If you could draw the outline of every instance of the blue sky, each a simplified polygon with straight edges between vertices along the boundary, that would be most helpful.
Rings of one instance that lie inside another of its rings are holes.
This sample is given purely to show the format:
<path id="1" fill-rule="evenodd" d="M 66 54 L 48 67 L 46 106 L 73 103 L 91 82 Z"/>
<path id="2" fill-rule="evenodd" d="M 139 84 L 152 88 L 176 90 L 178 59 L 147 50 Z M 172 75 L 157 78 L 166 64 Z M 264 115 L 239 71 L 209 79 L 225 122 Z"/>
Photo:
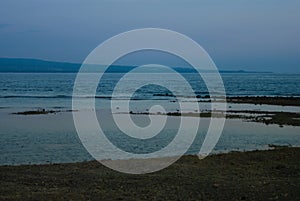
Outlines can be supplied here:
<path id="1" fill-rule="evenodd" d="M 89 53 L 102 42 L 111 37 L 122 32 L 137 28 L 154 27 L 170 29 L 184 34 L 196 41 L 208 52 L 220 69 L 230 70 L 243 69 L 257 71 L 270 71 L 277 72 L 300 73 L 300 1 L 296 0 L 225 0 L 139 0 L 91 0 L 87 1 L 77 0 L 1 0 L 0 5 L 0 57 L 35 58 L 58 61 L 82 62 Z"/>

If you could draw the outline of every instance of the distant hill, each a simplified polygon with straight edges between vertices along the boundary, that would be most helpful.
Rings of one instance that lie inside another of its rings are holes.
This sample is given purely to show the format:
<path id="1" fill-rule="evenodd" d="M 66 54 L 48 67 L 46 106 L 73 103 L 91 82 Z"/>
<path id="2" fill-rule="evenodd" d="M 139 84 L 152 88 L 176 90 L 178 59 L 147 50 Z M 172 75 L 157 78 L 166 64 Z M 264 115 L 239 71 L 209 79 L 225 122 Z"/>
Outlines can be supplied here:
<path id="1" fill-rule="evenodd" d="M 4 58 L 0 58 L 0 72 L 77 72 L 80 67 L 80 64 L 72 63 L 56 62 L 48 61 L 33 59 L 24 59 Z"/>
<path id="2" fill-rule="evenodd" d="M 40 60 L 36 59 L 30 59 L 8 58 L 0 58 L 0 72 L 3 73 L 13 72 L 26 73 L 75 73 L 79 71 L 81 64 L 77 63 L 57 62 Z M 127 72 L 135 68 L 135 66 L 114 66 L 111 68 L 109 68 L 108 72 L 113 73 L 118 73 Z M 186 73 L 192 73 L 196 71 L 191 68 L 175 67 L 174 69 L 179 72 Z M 220 73 L 271 73 L 269 72 L 251 72 L 242 70 L 236 71 L 227 71 L 221 70 Z M 99 65 L 94 65 L 95 69 L 99 69 Z"/>
<path id="3" fill-rule="evenodd" d="M 34 59 L 4 58 L 0 58 L 0 72 L 13 72 L 34 73 L 74 73 L 78 72 L 81 66 L 81 64 L 77 63 L 57 62 Z M 126 72 L 134 68 L 133 66 L 115 66 L 108 71 L 112 73 L 117 72 Z M 99 70 L 99 65 L 90 65 L 95 68 Z"/>

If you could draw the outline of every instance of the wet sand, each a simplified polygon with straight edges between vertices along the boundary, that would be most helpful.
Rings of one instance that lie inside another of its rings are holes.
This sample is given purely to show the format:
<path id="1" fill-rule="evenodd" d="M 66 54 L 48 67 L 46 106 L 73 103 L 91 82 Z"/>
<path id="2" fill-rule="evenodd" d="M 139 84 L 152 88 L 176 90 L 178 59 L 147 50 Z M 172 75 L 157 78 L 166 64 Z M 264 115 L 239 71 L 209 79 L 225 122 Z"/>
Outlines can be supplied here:
<path id="1" fill-rule="evenodd" d="M 300 165 L 299 161 L 300 155 L 300 148 L 275 147 L 275 150 L 244 152 L 234 152 L 227 154 L 212 155 L 203 160 L 199 160 L 196 156 L 185 156 L 168 168 L 158 172 L 144 175 L 130 175 L 119 173 L 109 169 L 94 161 L 89 162 L 65 164 L 45 165 L 3 166 L 0 167 L 1 182 L 0 195 L 0 200 L 297 200 L 300 196 Z"/>

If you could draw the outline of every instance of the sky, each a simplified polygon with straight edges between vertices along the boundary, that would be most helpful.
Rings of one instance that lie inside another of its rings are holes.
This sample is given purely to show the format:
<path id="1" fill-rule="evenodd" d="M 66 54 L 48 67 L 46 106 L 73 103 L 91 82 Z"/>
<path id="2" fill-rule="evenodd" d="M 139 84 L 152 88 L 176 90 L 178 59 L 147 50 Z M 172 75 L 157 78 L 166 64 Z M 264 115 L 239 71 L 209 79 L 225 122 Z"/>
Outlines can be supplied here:
<path id="1" fill-rule="evenodd" d="M 300 0 L 294 0 L 171 0 L 58 0 L 0 0 L 0 57 L 19 58 L 34 58 L 54 61 L 75 62 L 81 63 L 93 49 L 106 40 L 120 33 L 134 29 L 151 27 L 169 29 L 186 35 L 201 45 L 210 55 L 220 70 L 237 70 L 241 69 L 253 71 L 267 71 L 289 73 L 300 73 Z M 125 59 L 128 64 L 135 64 L 135 60 Z M 140 61 L 144 58 L 140 57 L 135 59 Z"/>

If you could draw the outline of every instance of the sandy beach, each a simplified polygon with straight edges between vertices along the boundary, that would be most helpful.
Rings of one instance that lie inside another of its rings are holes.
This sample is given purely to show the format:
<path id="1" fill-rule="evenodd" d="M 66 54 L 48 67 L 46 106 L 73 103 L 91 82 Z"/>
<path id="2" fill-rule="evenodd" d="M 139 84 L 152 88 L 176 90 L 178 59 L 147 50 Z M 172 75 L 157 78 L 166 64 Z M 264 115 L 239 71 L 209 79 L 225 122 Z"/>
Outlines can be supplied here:
<path id="1" fill-rule="evenodd" d="M 168 168 L 155 173 L 143 175 L 129 175 L 116 172 L 107 168 L 95 161 L 79 163 L 62 164 L 42 165 L 4 166 L 0 166 L 1 188 L 0 199 L 3 200 L 297 200 L 300 195 L 298 190 L 300 183 L 300 166 L 299 162 L 300 154 L 300 148 L 277 147 L 273 150 L 245 152 L 234 152 L 227 154 L 212 155 L 203 160 L 199 160 L 196 156 L 185 156 Z"/>

